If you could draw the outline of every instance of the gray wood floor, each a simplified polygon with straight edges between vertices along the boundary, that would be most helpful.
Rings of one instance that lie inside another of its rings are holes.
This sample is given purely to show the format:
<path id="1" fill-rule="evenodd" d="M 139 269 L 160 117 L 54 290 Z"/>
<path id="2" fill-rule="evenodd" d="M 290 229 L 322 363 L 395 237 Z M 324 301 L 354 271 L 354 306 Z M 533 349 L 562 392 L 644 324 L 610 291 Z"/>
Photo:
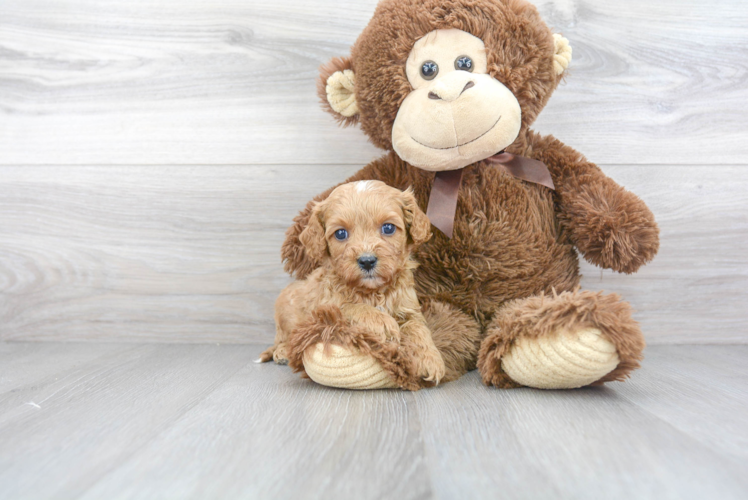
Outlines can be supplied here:
<path id="1" fill-rule="evenodd" d="M 639 498 L 735 499 L 748 497 L 748 346 L 655 346 L 647 349 L 645 366 L 628 382 L 574 391 L 496 390 L 482 386 L 475 372 L 454 383 L 415 393 L 396 391 L 347 392 L 318 386 L 291 373 L 288 367 L 252 364 L 263 346 L 204 344 L 0 343 L 0 499 L 82 498 L 398 498 Z"/>

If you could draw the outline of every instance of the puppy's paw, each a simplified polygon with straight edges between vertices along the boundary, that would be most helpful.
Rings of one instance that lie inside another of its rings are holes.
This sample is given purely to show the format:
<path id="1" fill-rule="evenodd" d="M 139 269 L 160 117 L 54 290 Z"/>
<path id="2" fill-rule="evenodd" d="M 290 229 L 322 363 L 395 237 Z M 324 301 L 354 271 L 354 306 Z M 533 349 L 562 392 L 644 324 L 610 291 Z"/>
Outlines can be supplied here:
<path id="1" fill-rule="evenodd" d="M 272 359 L 275 363 L 284 365 L 288 363 L 288 356 L 287 352 L 286 343 L 279 343 L 281 344 L 274 345 L 267 349 L 262 353 L 257 361 L 258 362 L 262 363 L 270 361 Z"/>
<path id="2" fill-rule="evenodd" d="M 273 345 L 261 353 L 259 357 L 255 362 L 256 363 L 264 363 L 269 361 L 273 359 L 273 354 L 275 349 L 275 345 Z"/>
<path id="3" fill-rule="evenodd" d="M 365 329 L 381 337 L 382 342 L 394 340 L 399 342 L 400 336 L 400 328 L 396 320 L 387 313 L 382 310 L 368 305 L 360 304 L 355 304 L 343 307 L 343 314 L 349 322 Z"/>
<path id="4" fill-rule="evenodd" d="M 384 336 L 386 340 L 399 340 L 400 336 L 400 329 L 399 325 L 395 319 L 391 316 L 383 312 L 378 318 L 381 323 L 381 332 Z"/>
<path id="5" fill-rule="evenodd" d="M 417 372 L 419 377 L 428 382 L 432 382 L 437 385 L 445 375 L 446 369 L 444 361 L 440 353 L 435 350 L 427 350 L 417 362 Z"/>
<path id="6" fill-rule="evenodd" d="M 288 351 L 285 342 L 282 342 L 277 345 L 273 354 L 273 359 L 275 363 L 284 365 L 288 363 Z"/>

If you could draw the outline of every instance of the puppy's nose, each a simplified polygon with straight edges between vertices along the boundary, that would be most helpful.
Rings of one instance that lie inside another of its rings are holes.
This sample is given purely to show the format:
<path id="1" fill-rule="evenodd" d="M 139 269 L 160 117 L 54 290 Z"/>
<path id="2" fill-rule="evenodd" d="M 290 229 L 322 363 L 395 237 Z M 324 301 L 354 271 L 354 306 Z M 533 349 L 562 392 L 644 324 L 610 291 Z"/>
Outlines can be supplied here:
<path id="1" fill-rule="evenodd" d="M 375 267 L 377 263 L 377 257 L 371 254 L 365 254 L 358 258 L 358 264 L 360 268 L 366 271 L 369 271 Z"/>

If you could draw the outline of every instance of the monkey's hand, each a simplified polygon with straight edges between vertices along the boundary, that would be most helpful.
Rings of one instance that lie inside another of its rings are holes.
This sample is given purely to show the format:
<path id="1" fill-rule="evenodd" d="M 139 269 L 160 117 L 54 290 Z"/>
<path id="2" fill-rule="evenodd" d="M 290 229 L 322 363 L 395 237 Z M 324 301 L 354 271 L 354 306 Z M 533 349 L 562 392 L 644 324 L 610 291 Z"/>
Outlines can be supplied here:
<path id="1" fill-rule="evenodd" d="M 578 152 L 551 136 L 542 136 L 528 130 L 519 138 L 515 147 L 517 153 L 529 156 L 544 162 L 550 171 L 555 187 L 554 200 L 559 220 L 572 241 L 587 260 L 598 266 L 625 273 L 632 273 L 653 259 L 659 248 L 659 230 L 651 211 L 639 197 L 623 188 L 603 173 L 601 169 Z"/>

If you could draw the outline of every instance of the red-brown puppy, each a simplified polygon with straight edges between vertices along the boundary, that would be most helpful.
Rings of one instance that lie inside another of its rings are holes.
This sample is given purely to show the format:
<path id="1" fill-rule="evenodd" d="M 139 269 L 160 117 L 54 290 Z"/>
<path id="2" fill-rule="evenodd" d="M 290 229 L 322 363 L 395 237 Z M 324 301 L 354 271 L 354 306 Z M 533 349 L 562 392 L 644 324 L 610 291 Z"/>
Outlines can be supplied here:
<path id="1" fill-rule="evenodd" d="M 289 352 L 288 339 L 300 325 L 309 323 L 322 309 L 329 315 L 330 308 L 339 312 L 345 322 L 374 335 L 381 343 L 394 342 L 399 346 L 417 376 L 424 380 L 436 383 L 445 375 L 444 362 L 434 343 L 421 311 L 414 287 L 413 270 L 418 266 L 411 257 L 411 250 L 431 237 L 428 217 L 419 209 L 411 192 L 398 190 L 378 181 L 361 181 L 338 186 L 327 199 L 315 205 L 309 224 L 300 236 L 306 251 L 324 264 L 305 279 L 295 282 L 282 291 L 275 304 L 276 336 L 274 345 L 261 354 L 260 361 L 288 362 Z"/>

